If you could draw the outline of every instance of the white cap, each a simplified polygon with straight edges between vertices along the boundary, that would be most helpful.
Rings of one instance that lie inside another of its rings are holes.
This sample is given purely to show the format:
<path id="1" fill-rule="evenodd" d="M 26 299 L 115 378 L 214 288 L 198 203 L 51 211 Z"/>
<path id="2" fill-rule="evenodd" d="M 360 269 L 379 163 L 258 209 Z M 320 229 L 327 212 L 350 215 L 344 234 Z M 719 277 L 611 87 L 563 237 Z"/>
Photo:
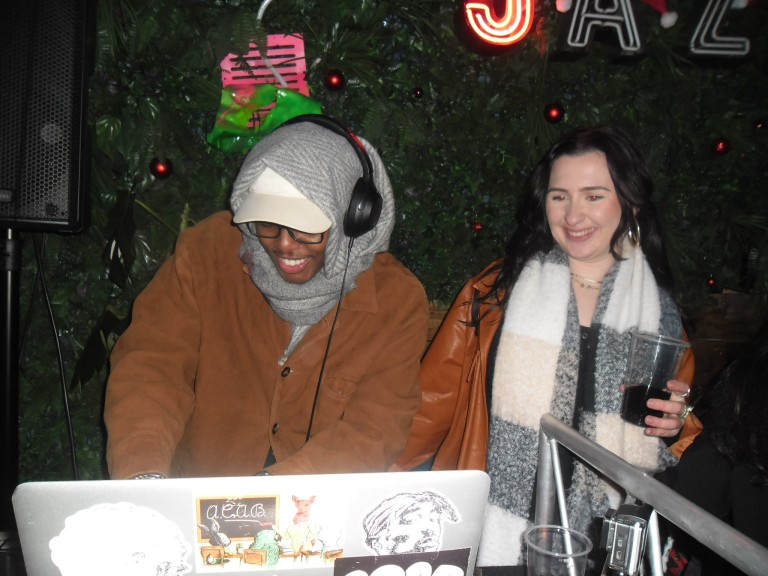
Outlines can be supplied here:
<path id="1" fill-rule="evenodd" d="M 332 222 L 322 211 L 318 206 L 311 201 L 294 186 L 271 168 L 266 167 L 251 185 L 247 196 L 234 214 L 233 220 L 236 224 L 252 221 L 261 221 L 270 222 L 304 232 L 311 233 L 318 233 L 325 232 L 330 229 Z"/>

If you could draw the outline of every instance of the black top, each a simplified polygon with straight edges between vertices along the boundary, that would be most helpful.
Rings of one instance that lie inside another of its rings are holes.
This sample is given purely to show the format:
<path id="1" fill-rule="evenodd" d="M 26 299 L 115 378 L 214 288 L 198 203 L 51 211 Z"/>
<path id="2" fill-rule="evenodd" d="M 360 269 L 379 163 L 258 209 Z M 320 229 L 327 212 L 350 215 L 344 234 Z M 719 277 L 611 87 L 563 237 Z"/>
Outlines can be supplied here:
<path id="1" fill-rule="evenodd" d="M 595 372 L 596 355 L 598 340 L 598 331 L 597 327 L 580 326 L 580 357 L 578 377 L 576 388 L 574 412 L 571 427 L 578 430 L 583 410 L 594 412 L 595 389 L 593 376 Z M 561 473 L 565 491 L 569 489 L 573 474 L 573 453 L 559 445 L 559 454 L 561 465 Z"/>

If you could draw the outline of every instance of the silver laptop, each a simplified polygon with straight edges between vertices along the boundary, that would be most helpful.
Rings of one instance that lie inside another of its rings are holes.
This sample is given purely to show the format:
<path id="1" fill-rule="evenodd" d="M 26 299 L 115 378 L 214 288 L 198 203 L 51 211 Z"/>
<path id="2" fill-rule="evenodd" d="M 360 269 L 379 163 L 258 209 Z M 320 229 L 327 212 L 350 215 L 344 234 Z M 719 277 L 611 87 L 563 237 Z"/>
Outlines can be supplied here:
<path id="1" fill-rule="evenodd" d="M 160 576 L 194 574 L 251 573 L 290 576 L 384 576 L 461 576 L 473 573 L 489 485 L 489 477 L 481 471 L 418 472 L 109 481 L 32 482 L 19 485 L 12 497 L 27 576 Z"/>

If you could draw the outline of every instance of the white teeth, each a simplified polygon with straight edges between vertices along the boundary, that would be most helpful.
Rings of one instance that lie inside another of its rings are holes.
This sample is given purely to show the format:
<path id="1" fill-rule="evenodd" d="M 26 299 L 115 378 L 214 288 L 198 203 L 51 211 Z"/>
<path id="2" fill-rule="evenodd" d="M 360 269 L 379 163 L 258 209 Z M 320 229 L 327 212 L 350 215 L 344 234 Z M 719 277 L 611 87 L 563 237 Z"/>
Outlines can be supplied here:
<path id="1" fill-rule="evenodd" d="M 567 234 L 572 237 L 581 237 L 585 236 L 589 234 L 594 230 L 592 229 L 587 229 L 589 230 L 584 230 L 576 232 L 571 231 Z"/>
<path id="2" fill-rule="evenodd" d="M 301 264 L 307 260 L 305 259 L 289 259 L 281 258 L 281 260 L 285 265 L 293 267 L 293 266 L 297 266 Z"/>

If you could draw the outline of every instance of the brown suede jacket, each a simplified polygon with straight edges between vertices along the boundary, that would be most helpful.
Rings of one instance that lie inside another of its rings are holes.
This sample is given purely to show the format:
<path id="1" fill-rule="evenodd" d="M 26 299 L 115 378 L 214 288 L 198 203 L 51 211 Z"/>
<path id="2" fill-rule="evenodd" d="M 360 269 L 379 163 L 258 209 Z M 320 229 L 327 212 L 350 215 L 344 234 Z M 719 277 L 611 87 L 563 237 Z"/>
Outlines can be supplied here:
<path id="1" fill-rule="evenodd" d="M 324 372 L 310 442 L 304 442 L 335 308 L 313 326 L 284 366 L 277 365 L 291 335 L 291 325 L 279 318 L 251 279 L 239 257 L 242 234 L 231 222 L 231 213 L 222 211 L 183 233 L 172 256 L 136 300 L 131 324 L 113 349 L 105 406 L 105 420 L 108 433 L 107 460 L 112 479 L 153 472 L 175 477 L 251 475 L 260 471 L 271 446 L 277 462 L 268 469 L 272 474 L 385 471 L 405 445 L 419 401 L 418 367 L 426 342 L 428 310 L 425 292 L 419 281 L 390 254 L 378 254 L 372 267 L 357 278 L 357 287 L 344 298 Z"/>
<path id="2" fill-rule="evenodd" d="M 391 470 L 410 470 L 434 458 L 432 470 L 463 469 L 486 469 L 489 421 L 486 393 L 487 368 L 492 342 L 503 317 L 500 309 L 485 303 L 478 309 L 480 317 L 485 314 L 477 330 L 467 324 L 472 318 L 472 301 L 478 295 L 486 294 L 495 280 L 495 274 L 482 279 L 482 272 L 466 284 L 445 317 L 422 362 L 419 378 L 422 389 L 422 405 L 415 418 L 408 444 Z M 701 430 L 700 422 L 692 415 L 687 418 L 679 440 L 670 448 L 678 458 Z M 693 355 L 689 349 L 678 378 L 689 383 L 693 378 Z"/>

